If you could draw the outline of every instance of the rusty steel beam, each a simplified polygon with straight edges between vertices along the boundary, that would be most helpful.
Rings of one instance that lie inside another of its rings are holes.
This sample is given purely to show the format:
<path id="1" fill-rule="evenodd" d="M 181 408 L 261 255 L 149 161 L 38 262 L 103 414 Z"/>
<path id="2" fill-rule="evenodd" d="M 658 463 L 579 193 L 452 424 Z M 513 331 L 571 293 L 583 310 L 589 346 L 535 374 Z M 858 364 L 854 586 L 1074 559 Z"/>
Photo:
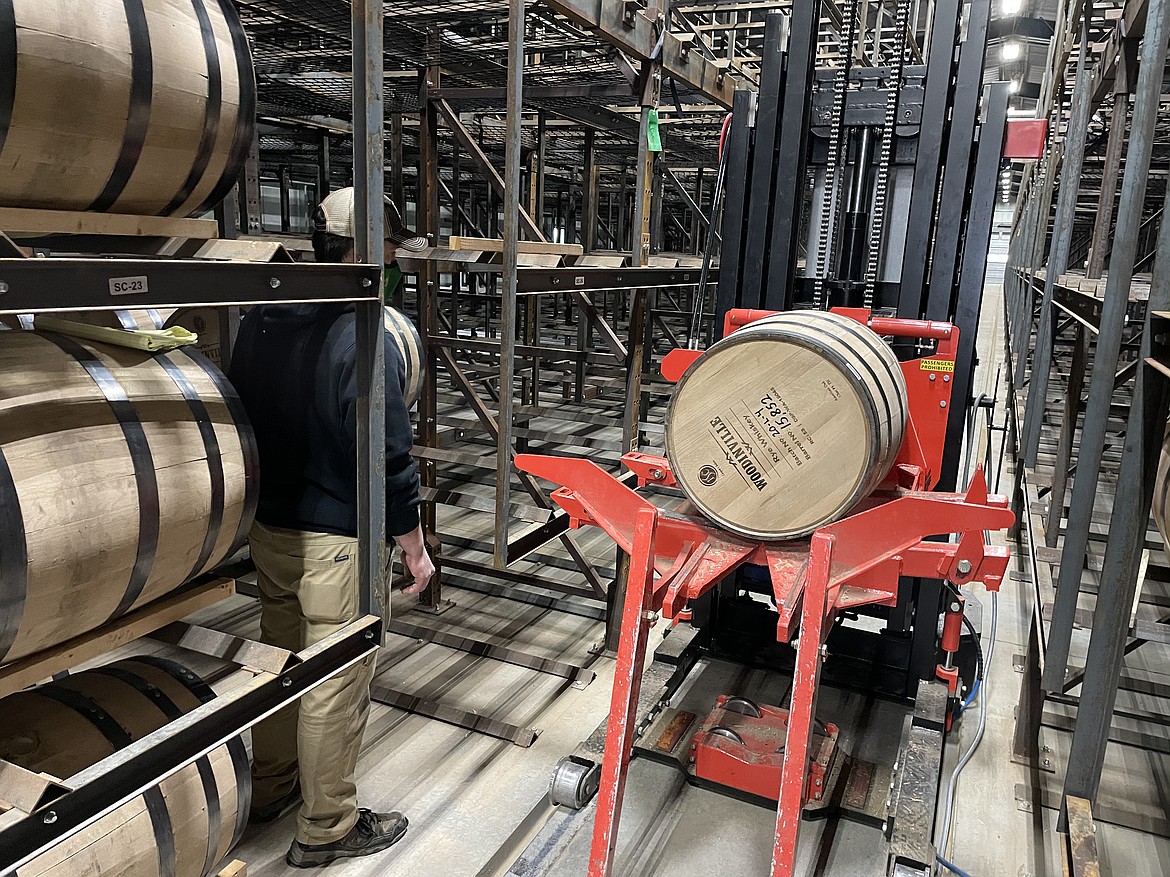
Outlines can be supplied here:
<path id="1" fill-rule="evenodd" d="M 639 11 L 630 11 L 631 7 L 619 0 L 547 0 L 546 6 L 567 17 L 625 53 L 639 60 L 650 60 L 660 40 L 656 21 Z M 730 109 L 736 82 L 727 74 L 728 62 L 720 62 L 704 57 L 698 49 L 692 48 L 692 39 L 684 39 L 669 32 L 664 35 L 659 55 L 664 73 L 699 92 L 726 109 Z"/>

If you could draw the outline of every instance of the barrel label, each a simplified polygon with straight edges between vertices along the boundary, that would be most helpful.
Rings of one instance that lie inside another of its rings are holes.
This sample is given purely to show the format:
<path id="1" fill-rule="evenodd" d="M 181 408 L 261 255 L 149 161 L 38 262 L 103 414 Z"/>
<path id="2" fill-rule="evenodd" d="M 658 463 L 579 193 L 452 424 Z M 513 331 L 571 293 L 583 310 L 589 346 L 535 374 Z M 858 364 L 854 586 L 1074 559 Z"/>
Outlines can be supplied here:
<path id="1" fill-rule="evenodd" d="M 768 484 L 760 463 L 756 458 L 752 448 L 737 435 L 729 425 L 720 417 L 714 417 L 710 422 L 713 434 L 723 450 L 727 462 L 748 485 L 759 491 L 766 489 Z"/>
<path id="2" fill-rule="evenodd" d="M 129 277 L 109 278 L 109 285 L 110 294 L 115 296 L 119 295 L 140 294 L 149 292 L 148 278 L 145 276 L 133 276 Z"/>
<path id="3" fill-rule="evenodd" d="M 702 467 L 699 480 L 704 487 L 713 487 L 725 470 L 724 463 L 741 478 L 746 485 L 758 492 L 764 492 L 783 471 L 797 470 L 812 461 L 815 439 L 793 411 L 777 387 L 771 386 L 759 398 L 741 399 L 719 415 L 708 419 L 708 431 L 722 455 L 722 460 L 711 460 Z"/>
<path id="4" fill-rule="evenodd" d="M 924 371 L 953 373 L 955 369 L 955 365 L 954 361 L 942 359 L 922 359 L 920 362 L 920 369 Z"/>
<path id="5" fill-rule="evenodd" d="M 810 449 L 815 443 L 813 437 L 787 402 L 777 386 L 768 386 L 768 392 L 761 396 L 758 407 L 752 412 L 753 418 L 744 417 L 745 424 L 754 419 L 768 436 L 759 436 L 761 446 L 767 451 L 774 463 L 786 462 L 790 469 L 797 469 L 813 459 Z M 839 392 L 826 380 L 822 383 L 835 401 L 839 398 Z M 753 433 L 760 432 L 749 425 Z"/>

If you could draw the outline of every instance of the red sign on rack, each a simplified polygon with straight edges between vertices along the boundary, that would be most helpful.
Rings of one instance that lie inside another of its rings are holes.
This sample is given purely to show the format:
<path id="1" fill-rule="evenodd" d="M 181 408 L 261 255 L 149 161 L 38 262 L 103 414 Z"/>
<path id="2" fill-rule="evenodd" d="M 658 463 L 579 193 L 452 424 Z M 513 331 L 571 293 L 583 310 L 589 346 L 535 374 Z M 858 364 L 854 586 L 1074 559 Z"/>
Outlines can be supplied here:
<path id="1" fill-rule="evenodd" d="M 1043 156 L 1047 133 L 1048 119 L 1008 119 L 1003 154 L 1004 159 L 1038 159 Z"/>

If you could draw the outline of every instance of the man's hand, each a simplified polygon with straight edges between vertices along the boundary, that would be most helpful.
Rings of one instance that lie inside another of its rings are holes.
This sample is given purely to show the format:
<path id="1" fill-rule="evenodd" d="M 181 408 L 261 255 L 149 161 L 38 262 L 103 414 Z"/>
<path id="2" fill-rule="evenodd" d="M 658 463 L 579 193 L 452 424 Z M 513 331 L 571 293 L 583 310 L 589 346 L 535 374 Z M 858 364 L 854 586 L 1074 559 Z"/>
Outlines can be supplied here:
<path id="1" fill-rule="evenodd" d="M 435 572 L 435 567 L 424 547 L 418 555 L 412 555 L 404 551 L 403 560 L 404 566 L 408 573 L 413 577 L 414 581 L 403 588 L 404 593 L 413 595 L 424 592 Z"/>
<path id="2" fill-rule="evenodd" d="M 435 568 L 426 548 L 421 525 L 412 532 L 400 537 L 394 537 L 403 552 L 403 564 L 406 571 L 413 579 L 412 583 L 403 588 L 404 593 L 413 595 L 420 593 L 425 590 L 435 573 Z"/>

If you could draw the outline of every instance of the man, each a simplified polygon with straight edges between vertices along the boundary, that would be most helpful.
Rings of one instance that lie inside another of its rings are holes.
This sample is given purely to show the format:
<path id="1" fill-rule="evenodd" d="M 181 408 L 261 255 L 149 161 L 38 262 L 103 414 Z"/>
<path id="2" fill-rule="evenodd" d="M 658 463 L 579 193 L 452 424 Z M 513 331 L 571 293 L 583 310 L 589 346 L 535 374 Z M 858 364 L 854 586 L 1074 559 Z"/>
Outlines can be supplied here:
<path id="1" fill-rule="evenodd" d="M 260 502 L 250 541 L 260 589 L 262 641 L 296 652 L 327 637 L 359 616 L 356 472 L 357 381 L 355 367 L 355 317 L 352 303 L 268 305 L 251 310 L 242 324 L 232 358 L 231 376 L 255 429 L 260 458 Z M 340 858 L 369 855 L 388 848 L 405 834 L 408 822 L 401 812 L 381 814 L 358 808 L 354 773 L 370 706 L 369 689 L 374 670 L 373 656 L 314 688 L 296 703 L 256 726 L 253 732 L 254 821 L 272 821 L 303 797 L 295 836 L 285 860 L 294 867 L 316 867 Z M 404 401 L 405 364 L 396 345 L 386 336 L 386 480 L 387 534 L 402 548 L 404 567 L 413 580 L 406 593 L 422 592 L 434 572 L 420 526 L 417 466 L 411 457 L 412 427 Z M 330 194 L 315 212 L 313 244 L 317 262 L 355 262 L 354 191 L 351 187 Z M 386 200 L 385 265 L 393 265 L 396 249 L 420 251 L 427 241 L 406 229 L 396 208 Z"/>

